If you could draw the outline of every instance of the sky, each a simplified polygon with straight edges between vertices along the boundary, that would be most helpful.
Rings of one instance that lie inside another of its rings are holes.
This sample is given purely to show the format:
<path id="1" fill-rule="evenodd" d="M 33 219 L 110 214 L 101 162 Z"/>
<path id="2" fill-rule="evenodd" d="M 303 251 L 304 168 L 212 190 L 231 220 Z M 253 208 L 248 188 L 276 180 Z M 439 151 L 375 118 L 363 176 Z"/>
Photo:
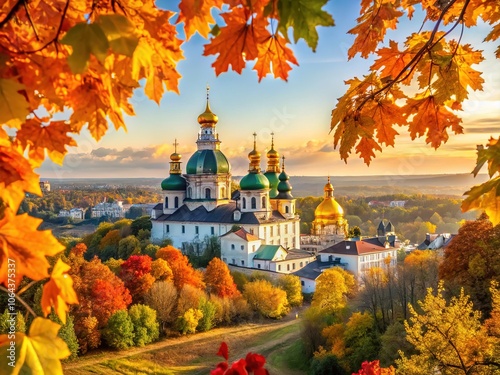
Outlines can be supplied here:
<path id="1" fill-rule="evenodd" d="M 264 156 L 271 143 L 271 132 L 275 134 L 275 149 L 286 158 L 287 172 L 291 175 L 333 176 L 438 174 L 443 173 L 470 173 L 475 165 L 476 145 L 485 144 L 490 136 L 498 137 L 498 122 L 500 118 L 500 72 L 494 51 L 498 43 L 481 43 L 488 30 L 484 24 L 466 31 L 463 40 L 484 51 L 485 61 L 474 68 L 483 72 L 485 83 L 483 92 L 471 92 L 461 114 L 465 131 L 463 135 L 451 135 L 447 143 L 436 150 L 425 144 L 424 138 L 412 141 L 403 129 L 399 129 L 395 147 L 386 147 L 368 167 L 353 153 L 346 164 L 333 147 L 333 137 L 329 133 L 331 112 L 346 89 L 345 80 L 366 75 L 373 60 L 356 57 L 348 62 L 347 51 L 355 37 L 347 33 L 356 23 L 360 8 L 359 1 L 329 1 L 324 9 L 334 16 L 335 27 L 318 27 L 319 43 L 314 54 L 302 40 L 291 46 L 300 64 L 294 67 L 287 82 L 268 76 L 259 83 L 251 62 L 240 76 L 232 71 L 216 76 L 212 66 L 215 56 L 202 56 L 203 45 L 208 42 L 197 34 L 183 45 L 185 59 L 178 64 L 178 70 L 182 76 L 179 87 L 180 95 L 167 91 L 159 105 L 147 98 L 141 89 L 137 90 L 132 100 L 137 116 L 126 118 L 128 131 L 111 129 L 100 142 L 96 142 L 85 129 L 77 138 L 78 147 L 71 147 L 62 167 L 47 161 L 37 171 L 43 179 L 127 177 L 167 177 L 169 168 L 169 156 L 173 151 L 174 139 L 179 143 L 178 150 L 183 156 L 183 169 L 195 149 L 198 129 L 197 116 L 204 111 L 206 99 L 206 85 L 210 85 L 210 106 L 219 118 L 217 129 L 221 142 L 221 149 L 230 161 L 233 175 L 240 176 L 247 173 L 248 165 L 247 155 L 253 145 L 252 133 L 257 133 L 257 147 Z M 386 40 L 392 39 L 401 42 L 403 38 L 420 27 L 423 15 L 417 14 L 413 20 L 400 23 L 397 31 L 389 31 Z M 159 6 L 174 10 L 178 1 L 158 1 Z M 265 169 L 265 156 L 261 165 Z"/>

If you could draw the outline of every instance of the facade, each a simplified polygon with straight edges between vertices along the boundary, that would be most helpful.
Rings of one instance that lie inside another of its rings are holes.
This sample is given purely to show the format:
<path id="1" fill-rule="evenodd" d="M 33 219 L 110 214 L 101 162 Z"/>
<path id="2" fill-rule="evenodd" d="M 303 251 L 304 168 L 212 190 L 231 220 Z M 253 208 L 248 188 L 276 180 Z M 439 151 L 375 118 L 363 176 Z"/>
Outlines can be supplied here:
<path id="1" fill-rule="evenodd" d="M 111 203 L 104 201 L 91 208 L 91 218 L 99 218 L 103 216 L 107 216 L 113 218 L 124 218 L 126 209 L 123 205 L 122 201 L 118 201 Z"/>
<path id="2" fill-rule="evenodd" d="M 83 220 L 85 216 L 85 212 L 86 210 L 82 208 L 72 208 L 69 210 L 60 210 L 59 214 L 57 215 L 60 217 L 69 217 L 75 220 Z"/>
<path id="3" fill-rule="evenodd" d="M 152 231 L 150 236 L 154 242 L 159 242 L 167 238 L 171 239 L 175 247 L 187 251 L 193 243 L 199 244 L 202 249 L 205 238 L 212 236 L 221 237 L 221 247 L 227 246 L 224 242 L 235 225 L 240 227 L 259 240 L 261 245 L 278 245 L 286 250 L 300 247 L 300 220 L 295 211 L 295 200 L 291 193 L 292 188 L 288 175 L 285 171 L 284 156 L 280 166 L 280 156 L 274 148 L 274 138 L 267 156 L 267 169 L 265 173 L 260 170 L 261 157 L 254 138 L 254 149 L 248 154 L 249 162 L 249 172 L 240 180 L 240 189 L 231 197 L 231 171 L 230 164 L 220 147 L 221 143 L 216 127 L 219 118 L 211 111 L 207 92 L 207 102 L 205 112 L 198 116 L 200 127 L 196 143 L 198 149 L 188 160 L 184 175 L 182 171 L 181 155 L 177 153 L 177 142 L 174 152 L 170 157 L 170 174 L 161 184 L 163 201 L 155 206 L 151 212 Z M 229 264 L 234 257 L 235 264 L 246 267 L 252 264 L 252 258 L 246 253 L 225 257 Z M 234 243 L 235 247 L 248 245 Z"/>

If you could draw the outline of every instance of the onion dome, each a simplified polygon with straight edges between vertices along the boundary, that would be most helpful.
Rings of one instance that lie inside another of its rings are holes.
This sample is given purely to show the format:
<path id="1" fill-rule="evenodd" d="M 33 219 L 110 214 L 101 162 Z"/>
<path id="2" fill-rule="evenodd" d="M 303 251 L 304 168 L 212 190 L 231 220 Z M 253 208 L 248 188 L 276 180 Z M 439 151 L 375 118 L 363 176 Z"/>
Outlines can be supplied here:
<path id="1" fill-rule="evenodd" d="M 248 154 L 249 162 L 249 173 L 241 179 L 240 184 L 241 190 L 260 190 L 269 189 L 269 181 L 261 172 L 260 166 L 261 156 L 260 152 L 257 151 L 256 146 L 256 133 L 254 133 L 254 147 L 252 151 Z"/>
<path id="2" fill-rule="evenodd" d="M 198 116 L 198 123 L 203 127 L 213 127 L 218 121 L 218 116 L 211 111 L 209 103 L 209 88 L 207 85 L 207 99 L 206 108 L 204 112 Z"/>
<path id="3" fill-rule="evenodd" d="M 281 199 L 293 199 L 293 196 L 291 194 L 292 187 L 289 181 L 289 179 L 290 179 L 288 175 L 285 171 L 285 158 L 283 155 L 282 160 L 282 171 L 279 176 L 279 182 L 277 187 L 278 193 L 279 194 L 275 197 Z"/>
<path id="4" fill-rule="evenodd" d="M 214 174 L 229 173 L 230 167 L 229 162 L 224 154 L 219 150 L 199 150 L 193 154 L 189 160 L 186 167 L 186 174 Z"/>
<path id="5" fill-rule="evenodd" d="M 269 194 L 270 198 L 275 198 L 278 194 L 277 187 L 280 181 L 278 177 L 280 169 L 279 166 L 280 162 L 279 161 L 279 154 L 274 148 L 274 133 L 271 133 L 272 137 L 272 141 L 271 148 L 267 153 L 267 159 L 268 159 L 266 172 L 264 174 L 269 181 L 270 186 L 270 190 Z"/>
<path id="6" fill-rule="evenodd" d="M 181 175 L 182 171 L 180 165 L 181 155 L 177 153 L 177 146 L 178 144 L 176 139 L 174 143 L 175 151 L 170 156 L 171 161 L 170 164 L 170 176 L 165 179 L 161 182 L 161 186 L 162 190 L 174 190 L 178 191 L 181 190 L 185 190 L 187 185 L 186 180 Z"/>
<path id="7" fill-rule="evenodd" d="M 344 212 L 342 207 L 336 201 L 333 196 L 333 187 L 330 182 L 330 178 L 328 176 L 328 181 L 324 188 L 325 193 L 323 202 L 320 203 L 315 210 L 315 223 L 320 224 L 324 226 L 329 225 L 342 225 L 344 221 Z"/>

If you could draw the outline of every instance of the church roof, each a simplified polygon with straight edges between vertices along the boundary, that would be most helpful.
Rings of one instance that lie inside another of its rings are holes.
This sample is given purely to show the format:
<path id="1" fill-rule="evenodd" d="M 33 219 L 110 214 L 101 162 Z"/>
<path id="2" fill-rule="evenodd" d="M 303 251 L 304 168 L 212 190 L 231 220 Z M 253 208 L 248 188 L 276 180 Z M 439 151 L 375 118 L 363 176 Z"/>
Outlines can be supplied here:
<path id="1" fill-rule="evenodd" d="M 163 214 L 156 219 L 156 221 L 190 222 L 222 223 L 233 224 L 259 224 L 271 222 L 277 222 L 288 221 L 276 210 L 273 211 L 271 217 L 268 219 L 263 218 L 260 214 L 252 212 L 247 212 L 241 213 L 241 218 L 238 222 L 234 220 L 234 212 L 237 210 L 235 201 L 230 203 L 218 206 L 210 212 L 203 206 L 198 207 L 192 211 L 185 205 L 182 206 L 172 214 Z"/>
<path id="2" fill-rule="evenodd" d="M 282 248 L 281 245 L 261 245 L 255 254 L 254 259 L 263 260 L 273 260 L 273 259 L 280 248 Z"/>
<path id="3" fill-rule="evenodd" d="M 368 238 L 357 241 L 342 241 L 327 248 L 320 251 L 320 253 L 327 253 L 349 255 L 361 255 L 379 252 L 387 250 L 384 243 L 380 241 L 378 237 L 374 237 L 372 238 Z M 395 245 L 392 242 L 391 246 Z"/>
<path id="4" fill-rule="evenodd" d="M 248 242 L 250 241 L 254 241 L 259 240 L 259 238 L 248 232 L 243 228 L 241 228 L 236 231 L 230 231 L 225 234 L 220 237 L 222 237 L 226 236 L 230 234 L 233 234 L 243 239 Z"/>
<path id="5" fill-rule="evenodd" d="M 230 168 L 230 164 L 225 156 L 220 150 L 215 150 L 206 149 L 202 150 L 199 150 L 194 153 L 189 160 L 186 167 L 186 174 L 212 174 L 229 173 Z"/>

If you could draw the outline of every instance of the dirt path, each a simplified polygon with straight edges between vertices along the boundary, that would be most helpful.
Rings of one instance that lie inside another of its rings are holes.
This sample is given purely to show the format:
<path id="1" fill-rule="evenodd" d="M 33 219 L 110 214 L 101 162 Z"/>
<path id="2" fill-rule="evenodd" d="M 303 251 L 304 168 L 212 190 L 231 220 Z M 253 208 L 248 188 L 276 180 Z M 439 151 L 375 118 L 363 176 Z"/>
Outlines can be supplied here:
<path id="1" fill-rule="evenodd" d="M 165 365 L 175 367 L 181 366 L 199 358 L 203 358 L 208 355 L 213 357 L 221 341 L 226 341 L 230 348 L 230 361 L 243 357 L 250 351 L 260 353 L 270 354 L 274 348 L 279 348 L 281 344 L 289 342 L 299 336 L 298 330 L 289 333 L 255 346 L 249 346 L 245 344 L 245 337 L 263 337 L 279 329 L 299 323 L 299 320 L 295 319 L 265 324 L 250 324 L 234 327 L 217 328 L 210 331 L 176 338 L 168 338 L 162 341 L 143 347 L 120 351 L 105 351 L 90 354 L 72 362 L 63 365 L 64 373 L 68 375 L 75 374 L 81 374 L 85 367 L 92 366 L 111 360 L 123 359 L 129 357 L 146 356 L 155 361 L 159 361 Z M 206 374 L 208 366 L 200 366 L 199 370 L 191 373 Z M 275 369 L 270 374 L 280 374 Z M 288 371 L 286 375 L 297 375 Z"/>

